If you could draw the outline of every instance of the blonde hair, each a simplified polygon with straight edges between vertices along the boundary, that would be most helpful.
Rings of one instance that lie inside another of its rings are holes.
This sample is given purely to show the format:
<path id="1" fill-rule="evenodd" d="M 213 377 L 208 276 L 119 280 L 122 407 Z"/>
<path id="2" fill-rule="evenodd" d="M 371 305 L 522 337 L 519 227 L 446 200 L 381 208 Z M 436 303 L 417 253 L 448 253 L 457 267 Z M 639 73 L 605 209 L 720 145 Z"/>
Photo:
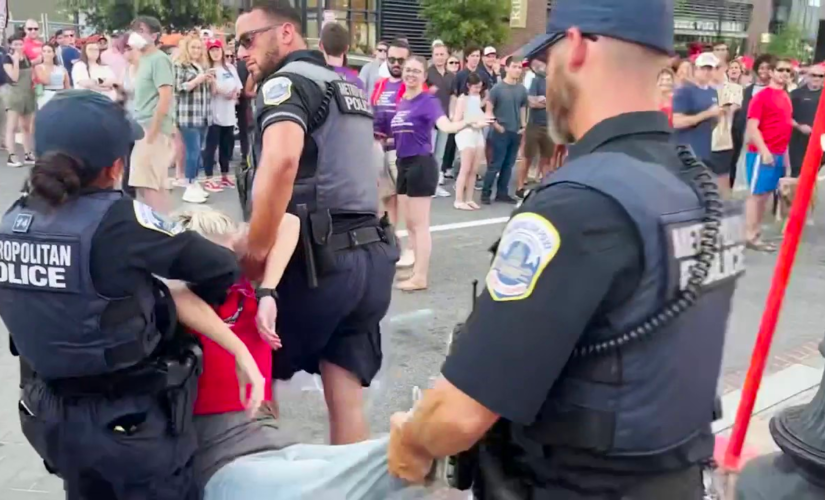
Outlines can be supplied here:
<path id="1" fill-rule="evenodd" d="M 203 209 L 193 210 L 181 210 L 172 214 L 173 220 L 181 224 L 184 229 L 194 231 L 208 238 L 230 236 L 239 231 L 239 225 L 234 222 L 232 218 L 223 212 L 213 209 Z"/>
<path id="2" fill-rule="evenodd" d="M 174 62 L 182 66 L 193 64 L 198 64 L 203 68 L 212 67 L 208 62 L 207 56 L 208 57 L 204 42 L 200 38 L 193 36 L 186 36 L 181 39 L 178 45 L 178 50 L 175 56 Z M 200 43 L 203 47 L 200 59 L 198 60 L 193 60 L 189 53 L 191 44 L 195 42 Z"/>

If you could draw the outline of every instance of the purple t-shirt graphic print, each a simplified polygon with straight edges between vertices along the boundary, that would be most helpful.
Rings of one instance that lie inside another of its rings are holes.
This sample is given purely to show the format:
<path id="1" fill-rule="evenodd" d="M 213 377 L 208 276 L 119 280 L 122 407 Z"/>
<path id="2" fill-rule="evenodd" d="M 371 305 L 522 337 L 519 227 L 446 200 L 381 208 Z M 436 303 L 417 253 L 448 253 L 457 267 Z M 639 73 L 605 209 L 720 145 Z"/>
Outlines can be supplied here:
<path id="1" fill-rule="evenodd" d="M 445 114 L 440 103 L 436 97 L 426 92 L 422 93 L 412 99 L 401 99 L 391 123 L 391 129 L 398 157 L 403 158 L 421 155 L 427 155 L 433 152 L 432 134 L 437 120 Z"/>

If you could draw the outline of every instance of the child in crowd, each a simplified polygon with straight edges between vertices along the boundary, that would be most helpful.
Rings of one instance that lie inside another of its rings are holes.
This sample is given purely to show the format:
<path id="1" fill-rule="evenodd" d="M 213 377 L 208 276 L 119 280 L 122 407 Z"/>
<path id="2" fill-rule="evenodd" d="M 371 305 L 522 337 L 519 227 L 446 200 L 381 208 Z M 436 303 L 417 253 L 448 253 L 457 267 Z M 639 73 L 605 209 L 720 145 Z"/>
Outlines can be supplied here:
<path id="1" fill-rule="evenodd" d="M 272 294 L 256 298 L 256 288 L 248 277 L 244 277 L 228 290 L 225 302 L 216 308 L 217 318 L 209 314 L 210 330 L 229 330 L 243 342 L 251 354 L 264 377 L 264 393 L 258 396 L 266 402 L 272 402 L 272 351 L 281 348 L 281 341 L 275 331 L 277 308 L 276 299 Z M 199 380 L 198 395 L 195 404 L 195 415 L 203 415 L 242 411 L 252 405 L 244 405 L 244 401 L 257 396 L 239 393 L 239 386 L 247 385 L 236 376 L 234 357 L 219 345 L 202 334 L 197 333 L 203 345 L 204 361 L 204 370 Z M 181 211 L 172 216 L 185 229 L 197 232 L 215 243 L 231 249 L 242 230 L 229 216 L 214 209 Z M 264 273 L 257 290 L 275 289 L 278 284 L 298 242 L 300 223 L 297 217 L 286 213 L 279 229 L 276 243 L 267 259 Z M 194 305 L 189 301 L 195 296 L 184 287 L 173 287 L 172 292 L 182 318 Z"/>

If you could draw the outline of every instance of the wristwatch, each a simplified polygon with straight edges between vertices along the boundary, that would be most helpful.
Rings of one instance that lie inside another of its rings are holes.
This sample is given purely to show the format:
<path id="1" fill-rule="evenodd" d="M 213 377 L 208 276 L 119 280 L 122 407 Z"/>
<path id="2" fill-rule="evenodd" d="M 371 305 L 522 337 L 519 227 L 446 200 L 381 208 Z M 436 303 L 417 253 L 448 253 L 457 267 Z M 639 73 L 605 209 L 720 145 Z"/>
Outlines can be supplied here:
<path id="1" fill-rule="evenodd" d="M 255 294 L 258 301 L 265 297 L 271 297 L 277 300 L 278 299 L 278 295 L 275 289 L 269 288 L 257 288 Z"/>

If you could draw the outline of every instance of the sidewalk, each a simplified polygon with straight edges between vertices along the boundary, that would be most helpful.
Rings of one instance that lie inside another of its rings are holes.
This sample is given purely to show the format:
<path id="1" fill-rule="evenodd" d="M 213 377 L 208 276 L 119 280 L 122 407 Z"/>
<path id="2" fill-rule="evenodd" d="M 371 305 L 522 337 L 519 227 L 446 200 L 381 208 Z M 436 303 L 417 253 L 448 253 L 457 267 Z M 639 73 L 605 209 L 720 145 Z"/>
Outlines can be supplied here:
<path id="1" fill-rule="evenodd" d="M 770 434 L 769 423 L 772 417 L 788 407 L 805 404 L 811 400 L 817 392 L 825 364 L 825 359 L 816 356 L 771 374 L 766 374 L 762 381 L 748 430 L 742 455 L 743 465 L 747 458 L 779 451 Z M 714 430 L 724 443 L 730 436 L 741 391 L 737 390 L 723 395 L 723 418 L 714 424 Z M 721 460 L 724 449 L 717 451 L 717 461 Z"/>

